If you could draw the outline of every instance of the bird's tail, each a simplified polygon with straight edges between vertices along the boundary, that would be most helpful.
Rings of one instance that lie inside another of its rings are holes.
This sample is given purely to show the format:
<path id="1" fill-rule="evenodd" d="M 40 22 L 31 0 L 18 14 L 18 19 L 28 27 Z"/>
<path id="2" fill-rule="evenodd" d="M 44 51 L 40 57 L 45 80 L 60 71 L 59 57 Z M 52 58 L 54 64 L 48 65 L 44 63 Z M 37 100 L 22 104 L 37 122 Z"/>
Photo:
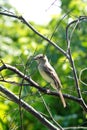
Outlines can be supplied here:
<path id="1" fill-rule="evenodd" d="M 60 89 L 58 92 L 59 92 L 59 95 L 63 104 L 64 108 L 66 107 L 66 103 L 62 93 Z"/>

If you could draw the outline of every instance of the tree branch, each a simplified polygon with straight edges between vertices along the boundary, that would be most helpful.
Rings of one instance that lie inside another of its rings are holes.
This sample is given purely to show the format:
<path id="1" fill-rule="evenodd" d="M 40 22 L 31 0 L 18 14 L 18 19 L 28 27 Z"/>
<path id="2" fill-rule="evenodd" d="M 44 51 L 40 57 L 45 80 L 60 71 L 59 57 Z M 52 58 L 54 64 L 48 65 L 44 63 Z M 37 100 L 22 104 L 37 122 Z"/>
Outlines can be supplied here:
<path id="1" fill-rule="evenodd" d="M 45 117 L 42 116 L 38 111 L 36 111 L 34 108 L 25 102 L 21 99 L 20 101 L 19 98 L 10 91 L 3 87 L 3 86 L 0 85 L 0 91 L 5 94 L 7 97 L 14 101 L 12 101 L 19 105 L 20 104 L 22 108 L 24 108 L 27 112 L 31 113 L 32 115 L 35 116 L 41 123 L 44 124 L 46 127 L 48 127 L 50 130 L 63 130 L 63 128 L 62 129 L 58 128 L 48 121 Z M 20 103 L 21 102 L 21 103 Z"/>
<path id="2" fill-rule="evenodd" d="M 70 50 L 71 46 L 70 47 L 71 43 L 71 39 L 74 32 L 77 26 L 82 19 L 83 21 L 83 18 L 79 17 L 78 19 L 73 21 L 69 24 L 67 25 L 66 30 L 66 34 L 67 48 L 67 52 L 69 55 L 69 61 L 71 65 L 74 77 L 76 89 L 77 89 L 78 97 L 81 98 L 82 98 L 82 97 L 79 85 L 78 80 L 78 78 L 76 70 L 73 59 L 71 53 L 71 48 Z M 76 24 L 75 25 L 70 35 L 71 36 L 67 35 L 70 33 L 68 33 L 69 29 L 72 24 Z"/>
<path id="3" fill-rule="evenodd" d="M 46 41 L 53 46 L 58 50 L 64 55 L 68 58 L 69 58 L 68 54 L 60 47 L 49 39 L 40 33 L 29 23 L 21 16 L 18 16 L 10 13 L 10 14 L 2 12 L 0 12 L 1 15 L 7 16 L 18 19 L 19 20 L 29 27 L 33 32 L 42 38 Z"/>
<path id="4" fill-rule="evenodd" d="M 76 127 L 68 127 L 63 129 L 66 130 L 82 130 L 80 129 L 84 130 L 87 130 L 87 127 L 78 126 Z"/>
<path id="5" fill-rule="evenodd" d="M 69 59 L 68 59 L 71 65 L 73 74 L 74 76 L 75 85 L 78 95 L 79 100 L 80 98 L 80 102 L 81 106 L 85 106 L 86 113 L 87 111 L 87 106 L 84 101 L 82 97 L 81 90 L 80 89 L 79 82 L 76 70 L 75 66 L 74 61 L 71 54 L 71 39 L 74 32 L 78 24 L 82 21 L 86 19 L 87 19 L 87 16 L 81 16 L 76 20 L 72 21 L 71 23 L 67 25 L 66 29 L 66 33 L 67 47 L 67 52 L 69 56 Z M 68 30 L 69 32 L 69 28 L 72 24 L 76 24 L 75 25 L 71 33 L 70 37 L 69 37 L 68 33 L 69 35 Z"/>
<path id="6" fill-rule="evenodd" d="M 29 77 L 28 76 L 24 74 L 15 67 L 11 66 L 12 65 L 4 64 L 4 62 L 2 66 L 0 66 L 0 71 L 2 71 L 6 69 L 9 70 L 13 71 L 15 74 L 19 74 L 17 75 L 25 80 L 32 86 L 39 90 L 39 91 L 44 93 L 48 95 L 59 96 L 59 93 L 57 92 L 53 92 L 40 86 L 34 81 Z M 78 98 L 77 97 L 67 94 L 63 94 L 64 97 L 70 100 L 72 100 L 76 102 L 81 105 L 81 106 L 87 113 L 87 106 L 83 100 L 84 99 Z"/>

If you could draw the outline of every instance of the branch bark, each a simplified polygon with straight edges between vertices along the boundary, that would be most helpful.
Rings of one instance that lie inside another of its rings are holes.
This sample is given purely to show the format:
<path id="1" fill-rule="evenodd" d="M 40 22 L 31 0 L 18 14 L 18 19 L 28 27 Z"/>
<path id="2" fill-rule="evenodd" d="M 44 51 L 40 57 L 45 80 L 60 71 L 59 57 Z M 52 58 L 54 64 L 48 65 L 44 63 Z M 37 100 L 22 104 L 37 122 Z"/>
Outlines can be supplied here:
<path id="1" fill-rule="evenodd" d="M 25 102 L 21 99 L 21 100 L 14 94 L 13 93 L 2 86 L 0 84 L 0 91 L 4 94 L 14 102 L 19 105 L 20 104 L 22 108 L 23 108 L 28 112 L 32 114 L 34 116 L 43 124 L 51 130 L 65 130 L 63 128 L 61 129 L 55 126 L 44 117 L 37 111 L 31 106 Z"/>
<path id="2" fill-rule="evenodd" d="M 4 62 L 2 66 L 0 66 L 0 71 L 2 71 L 6 69 L 12 71 L 20 77 L 27 81 L 28 82 L 30 86 L 34 87 L 39 90 L 39 91 L 44 93 L 48 95 L 59 96 L 59 93 L 57 92 L 53 92 L 38 85 L 35 81 L 30 78 L 32 77 L 28 77 L 28 76 L 24 74 L 15 67 L 11 66 L 12 65 L 4 64 Z M 63 94 L 64 98 L 66 98 L 70 100 L 72 100 L 76 102 L 81 105 L 81 106 L 84 110 L 85 111 L 87 112 L 87 106 L 82 98 L 78 98 L 74 96 L 67 94 Z M 19 85 L 21 85 L 20 83 Z"/>
<path id="3" fill-rule="evenodd" d="M 58 50 L 64 55 L 68 58 L 69 58 L 68 54 L 60 47 L 49 39 L 40 33 L 29 23 L 21 16 L 16 16 L 18 15 L 11 14 L 0 12 L 1 15 L 7 16 L 18 19 L 19 20 L 25 24 L 26 26 L 27 24 L 27 28 L 28 27 L 36 34 L 46 41 L 53 46 Z"/>
<path id="4" fill-rule="evenodd" d="M 73 95 L 64 94 L 62 95 L 66 98 L 74 101 L 81 105 L 81 106 L 84 110 L 85 111 L 87 112 L 87 106 L 82 97 L 81 91 L 80 88 L 78 81 L 78 78 L 74 62 L 72 56 L 70 48 L 71 40 L 71 38 L 76 27 L 79 23 L 80 22 L 84 20 L 87 20 L 87 16 L 81 16 L 76 20 L 72 21 L 66 28 L 66 33 L 67 47 L 67 51 L 65 51 L 61 48 L 55 43 L 51 41 L 51 40 L 44 36 L 40 33 L 29 23 L 21 16 L 18 16 L 8 12 L 7 13 L 3 12 L 0 12 L 1 15 L 7 16 L 20 20 L 22 22 L 29 28 L 37 35 L 41 38 L 48 42 L 49 44 L 53 46 L 65 56 L 69 61 L 71 65 L 74 78 L 76 90 L 77 90 L 78 97 L 72 96 Z M 5 87 L 0 86 L 0 91 L 6 95 L 10 98 L 16 103 L 21 105 L 25 110 L 29 112 L 33 115 L 39 120 L 46 126 L 50 129 L 54 130 L 58 130 L 62 128 L 58 128 L 52 124 L 45 118 L 33 108 L 22 100 L 22 99 L 19 98 L 11 92 L 4 88 Z M 59 96 L 60 95 L 56 92 L 53 92 L 49 90 L 45 89 L 40 86 L 34 81 L 31 78 L 24 74 L 15 67 L 12 66 L 7 64 L 3 64 L 0 68 L 0 71 L 2 71 L 6 69 L 12 71 L 16 74 L 21 78 L 22 78 L 22 79 L 27 81 L 29 85 L 34 87 L 40 91 L 46 94 L 51 95 Z M 73 24 L 74 24 L 76 23 L 70 37 L 69 39 L 68 33 L 69 35 L 68 31 L 69 27 Z M 5 82 L 4 79 L 3 82 Z M 63 130 L 63 128 L 61 129 Z"/>

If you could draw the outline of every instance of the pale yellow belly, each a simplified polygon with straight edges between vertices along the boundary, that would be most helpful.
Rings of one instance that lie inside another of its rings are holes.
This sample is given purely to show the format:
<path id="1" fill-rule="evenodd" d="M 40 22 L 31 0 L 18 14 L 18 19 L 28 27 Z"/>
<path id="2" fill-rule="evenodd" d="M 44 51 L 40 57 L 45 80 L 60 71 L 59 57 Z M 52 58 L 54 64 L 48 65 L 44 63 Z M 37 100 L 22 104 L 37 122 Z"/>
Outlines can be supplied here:
<path id="1" fill-rule="evenodd" d="M 48 76 L 46 72 L 45 72 L 40 68 L 39 67 L 39 71 L 44 80 L 46 80 L 49 84 L 50 82 L 51 86 L 55 88 L 54 84 L 54 80 L 49 76 L 51 75 Z"/>

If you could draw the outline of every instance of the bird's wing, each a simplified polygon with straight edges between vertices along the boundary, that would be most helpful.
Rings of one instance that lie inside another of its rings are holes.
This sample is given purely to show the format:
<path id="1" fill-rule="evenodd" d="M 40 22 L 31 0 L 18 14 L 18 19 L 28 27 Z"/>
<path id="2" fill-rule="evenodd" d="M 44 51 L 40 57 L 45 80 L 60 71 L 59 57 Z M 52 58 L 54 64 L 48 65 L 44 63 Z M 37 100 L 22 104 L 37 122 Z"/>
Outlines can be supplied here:
<path id="1" fill-rule="evenodd" d="M 53 67 L 51 65 L 47 66 L 49 65 L 46 66 L 46 64 L 43 68 L 46 74 L 50 76 L 53 80 L 56 88 L 58 89 L 62 87 L 60 86 L 62 86 L 58 76 L 55 71 Z"/>

